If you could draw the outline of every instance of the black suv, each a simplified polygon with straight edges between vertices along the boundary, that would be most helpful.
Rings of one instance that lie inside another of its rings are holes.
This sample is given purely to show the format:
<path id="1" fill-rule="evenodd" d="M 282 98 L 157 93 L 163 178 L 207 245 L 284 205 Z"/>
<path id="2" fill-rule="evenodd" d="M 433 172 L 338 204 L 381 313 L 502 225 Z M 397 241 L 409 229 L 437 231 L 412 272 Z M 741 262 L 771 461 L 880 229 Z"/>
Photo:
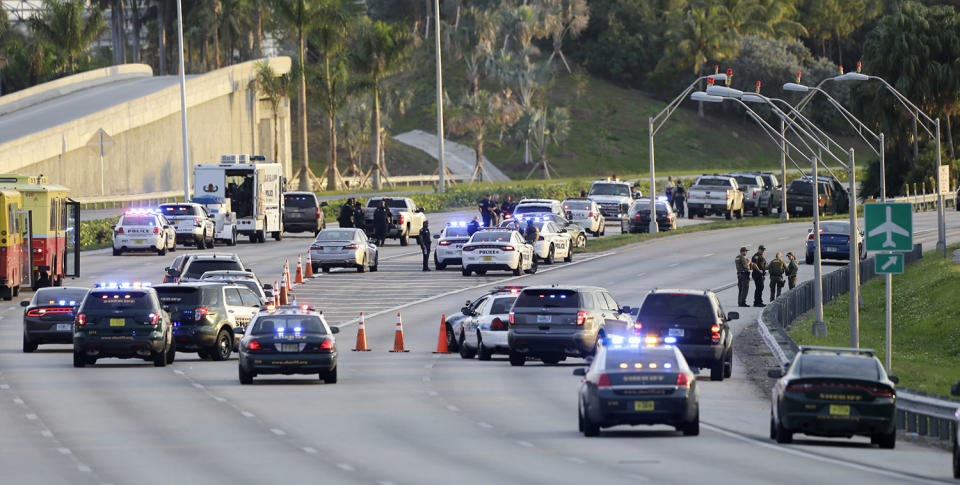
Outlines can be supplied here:
<path id="1" fill-rule="evenodd" d="M 599 341 L 608 333 L 624 335 L 631 320 L 629 307 L 620 307 L 606 289 L 597 287 L 579 286 L 526 287 L 518 297 L 509 315 L 508 342 L 510 363 L 514 366 L 522 366 L 528 356 L 539 358 L 546 364 L 556 364 L 568 356 L 587 357 L 595 353 Z"/>
<path id="2" fill-rule="evenodd" d="M 73 353 L 74 368 L 96 363 L 96 359 L 109 357 L 124 358 L 140 358 L 153 362 L 155 366 L 162 367 L 173 362 L 175 357 L 175 345 L 169 316 L 162 307 L 154 289 L 123 285 L 93 289 L 88 293 L 80 307 L 75 322 L 73 338 Z"/>
<path id="3" fill-rule="evenodd" d="M 658 344 L 675 345 L 680 349 L 691 368 L 710 368 L 712 380 L 720 381 L 732 375 L 733 349 L 733 331 L 727 323 L 740 317 L 737 312 L 724 313 L 716 294 L 708 290 L 664 289 L 656 289 L 647 294 L 641 305 L 632 332 L 641 335 L 648 344 L 648 340 L 655 336 Z"/>
<path id="4" fill-rule="evenodd" d="M 313 232 L 315 237 L 321 230 L 325 229 L 325 221 L 322 207 L 327 206 L 327 202 L 320 202 L 313 192 L 285 192 L 282 218 L 284 230 L 288 232 Z"/>
<path id="5" fill-rule="evenodd" d="M 158 285 L 154 288 L 165 310 L 169 312 L 178 351 L 185 352 L 197 352 L 202 359 L 211 358 L 217 362 L 228 359 L 242 335 L 246 324 L 259 309 L 264 302 L 247 288 L 225 282 L 191 282 L 187 283 Z M 229 294 L 236 297 L 238 293 L 242 300 L 238 302 L 227 301 L 231 298 L 224 294 L 232 290 Z"/>

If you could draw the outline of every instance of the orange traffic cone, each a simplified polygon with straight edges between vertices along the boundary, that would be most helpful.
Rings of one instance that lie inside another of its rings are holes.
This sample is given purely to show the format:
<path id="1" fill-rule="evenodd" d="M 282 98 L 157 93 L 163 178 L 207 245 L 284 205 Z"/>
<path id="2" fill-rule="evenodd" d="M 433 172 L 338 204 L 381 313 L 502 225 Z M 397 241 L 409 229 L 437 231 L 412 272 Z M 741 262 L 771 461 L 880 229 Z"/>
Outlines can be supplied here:
<path id="1" fill-rule="evenodd" d="M 289 303 L 288 295 L 288 291 L 285 280 L 280 281 L 280 286 L 279 305 L 288 305 Z"/>
<path id="2" fill-rule="evenodd" d="M 295 284 L 303 284 L 304 282 L 303 276 L 302 259 L 302 255 L 298 255 L 298 262 L 296 270 L 295 279 Z"/>
<path id="3" fill-rule="evenodd" d="M 309 251 L 307 254 L 306 265 L 304 268 L 304 278 L 313 278 L 314 274 L 312 268 L 312 262 L 311 257 Z"/>
<path id="4" fill-rule="evenodd" d="M 288 260 L 285 260 L 284 267 L 284 276 L 287 285 L 288 291 L 291 291 L 293 287 L 292 284 L 289 268 L 289 264 Z"/>
<path id="5" fill-rule="evenodd" d="M 367 346 L 365 331 L 365 326 L 364 315 L 362 311 L 360 314 L 360 320 L 357 334 L 356 345 L 353 351 L 368 351 L 372 350 Z"/>
<path id="6" fill-rule="evenodd" d="M 274 284 L 271 291 L 272 293 L 273 304 L 276 306 L 279 305 L 279 282 L 275 280 Z"/>
<path id="7" fill-rule="evenodd" d="M 438 337 L 437 350 L 432 353 L 439 354 L 444 354 L 451 353 L 448 348 L 446 328 L 445 314 L 442 314 L 441 319 L 440 328 Z"/>
<path id="8" fill-rule="evenodd" d="M 399 311 L 397 315 L 395 337 L 394 348 L 389 352 L 408 352 L 410 351 L 404 348 L 404 341 L 401 314 Z"/>

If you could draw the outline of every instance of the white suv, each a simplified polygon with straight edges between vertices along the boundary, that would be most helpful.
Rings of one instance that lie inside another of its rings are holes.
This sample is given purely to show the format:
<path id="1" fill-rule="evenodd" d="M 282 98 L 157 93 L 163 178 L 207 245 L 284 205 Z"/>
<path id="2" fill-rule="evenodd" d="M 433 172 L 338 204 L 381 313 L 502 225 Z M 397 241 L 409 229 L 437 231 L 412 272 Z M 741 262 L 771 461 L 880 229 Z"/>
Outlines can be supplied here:
<path id="1" fill-rule="evenodd" d="M 434 253 L 435 266 L 437 270 L 444 270 L 447 265 L 462 265 L 462 246 L 469 241 L 470 235 L 465 223 L 459 222 L 448 222 L 440 234 L 434 235 L 434 239 L 438 239 L 436 250 Z"/>
<path id="2" fill-rule="evenodd" d="M 560 201 L 553 199 L 522 199 L 517 205 L 514 210 L 513 215 L 516 220 L 534 214 L 554 214 L 558 216 L 565 216 L 565 212 Z"/>
<path id="3" fill-rule="evenodd" d="M 113 239 L 112 243 L 114 256 L 119 256 L 126 252 L 140 251 L 149 252 L 157 252 L 159 256 L 164 256 L 168 250 L 176 251 L 176 231 L 167 219 L 161 214 L 156 211 L 141 209 L 130 209 L 123 214 L 114 229 Z"/>
<path id="4" fill-rule="evenodd" d="M 203 205 L 196 203 L 168 203 L 159 205 L 159 209 L 164 215 L 175 227 L 177 244 L 195 246 L 199 249 L 215 247 L 215 223 Z"/>
<path id="5" fill-rule="evenodd" d="M 563 201 L 563 209 L 569 213 L 569 219 L 597 237 L 604 235 L 605 231 L 605 219 L 601 213 L 599 205 L 594 200 L 583 198 L 570 198 Z"/>
<path id="6" fill-rule="evenodd" d="M 238 255 L 231 253 L 203 253 L 193 255 L 182 269 L 182 272 L 172 268 L 168 270 L 168 274 L 173 277 L 178 278 L 180 282 L 195 281 L 199 281 L 206 272 L 211 271 L 239 271 L 252 272 L 252 270 L 247 269 Z"/>

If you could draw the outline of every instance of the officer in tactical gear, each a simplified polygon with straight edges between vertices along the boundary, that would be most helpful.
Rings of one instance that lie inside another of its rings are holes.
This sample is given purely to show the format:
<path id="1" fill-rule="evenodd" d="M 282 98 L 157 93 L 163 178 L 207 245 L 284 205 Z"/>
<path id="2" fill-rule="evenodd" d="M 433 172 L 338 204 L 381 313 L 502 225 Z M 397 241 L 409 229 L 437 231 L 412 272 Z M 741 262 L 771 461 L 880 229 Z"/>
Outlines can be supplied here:
<path id="1" fill-rule="evenodd" d="M 787 266 L 786 273 L 787 280 L 789 289 L 793 289 L 796 285 L 797 281 L 798 265 L 796 261 L 796 256 L 792 252 L 788 252 L 787 255 L 789 262 Z"/>
<path id="2" fill-rule="evenodd" d="M 770 283 L 770 299 L 771 303 L 775 298 L 780 296 L 781 291 L 784 285 L 784 280 L 783 278 L 786 271 L 787 265 L 782 259 L 782 253 L 778 252 L 774 260 L 769 263 L 768 268 L 771 280 Z"/>
<path id="3" fill-rule="evenodd" d="M 759 244 L 758 251 L 751 257 L 752 276 L 755 286 L 753 307 L 765 307 L 762 301 L 762 296 L 764 287 L 765 273 L 767 269 L 767 262 L 764 256 L 765 246 Z"/>
<path id="4" fill-rule="evenodd" d="M 423 261 L 422 271 L 430 271 L 428 264 L 432 241 L 429 226 L 429 222 L 425 220 L 419 234 L 419 244 L 422 251 Z"/>
<path id="5" fill-rule="evenodd" d="M 738 303 L 740 307 L 748 307 L 746 301 L 749 289 L 750 270 L 752 264 L 750 260 L 747 256 L 748 249 L 745 247 L 740 247 L 740 253 L 735 259 L 735 268 L 737 273 L 738 295 Z"/>
<path id="6" fill-rule="evenodd" d="M 524 233 L 525 240 L 528 244 L 535 245 L 539 238 L 539 230 L 536 226 L 532 220 L 528 220 Z"/>

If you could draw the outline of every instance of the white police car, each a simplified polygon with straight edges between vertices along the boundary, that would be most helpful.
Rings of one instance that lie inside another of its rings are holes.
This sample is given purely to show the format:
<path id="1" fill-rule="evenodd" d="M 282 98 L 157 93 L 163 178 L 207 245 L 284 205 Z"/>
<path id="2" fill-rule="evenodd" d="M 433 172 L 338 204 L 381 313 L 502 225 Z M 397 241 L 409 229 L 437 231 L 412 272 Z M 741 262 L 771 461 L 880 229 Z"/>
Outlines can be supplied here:
<path id="1" fill-rule="evenodd" d="M 470 237 L 466 222 L 458 221 L 456 222 L 448 222 L 441 232 L 432 237 L 438 240 L 436 249 L 434 253 L 435 266 L 437 270 L 444 270 L 447 265 L 462 265 L 462 246 L 469 241 Z"/>
<path id="2" fill-rule="evenodd" d="M 563 201 L 563 208 L 569 215 L 571 221 L 579 225 L 596 237 L 604 235 L 605 231 L 605 219 L 601 213 L 599 205 L 594 200 L 583 198 L 569 198 Z"/>
<path id="3" fill-rule="evenodd" d="M 489 270 L 499 270 L 512 271 L 516 277 L 525 272 L 532 274 L 536 272 L 537 266 L 533 252 L 533 246 L 525 242 L 520 233 L 514 230 L 495 228 L 478 230 L 463 247 L 463 263 L 462 272 L 463 276 L 470 276 L 474 271 L 479 275 L 484 275 Z"/>
<path id="4" fill-rule="evenodd" d="M 508 329 L 509 312 L 523 286 L 498 287 L 496 291 L 482 297 L 471 307 L 465 307 L 461 310 L 465 316 L 461 321 L 457 340 L 460 356 L 465 359 L 472 359 L 475 355 L 481 360 L 489 360 L 493 354 L 509 354 L 509 348 L 507 339 Z"/>
<path id="5" fill-rule="evenodd" d="M 114 229 L 113 240 L 113 255 L 118 256 L 126 252 L 140 251 L 149 252 L 154 252 L 163 257 L 168 250 L 176 252 L 176 231 L 163 214 L 155 210 L 143 209 L 130 209 L 123 214 Z"/>
<path id="6" fill-rule="evenodd" d="M 548 264 L 553 264 L 557 258 L 561 257 L 567 262 L 573 261 L 573 241 L 571 235 L 563 228 L 559 226 L 556 222 L 537 217 L 532 219 L 539 232 L 539 237 L 535 244 L 534 251 L 535 257 Z"/>

